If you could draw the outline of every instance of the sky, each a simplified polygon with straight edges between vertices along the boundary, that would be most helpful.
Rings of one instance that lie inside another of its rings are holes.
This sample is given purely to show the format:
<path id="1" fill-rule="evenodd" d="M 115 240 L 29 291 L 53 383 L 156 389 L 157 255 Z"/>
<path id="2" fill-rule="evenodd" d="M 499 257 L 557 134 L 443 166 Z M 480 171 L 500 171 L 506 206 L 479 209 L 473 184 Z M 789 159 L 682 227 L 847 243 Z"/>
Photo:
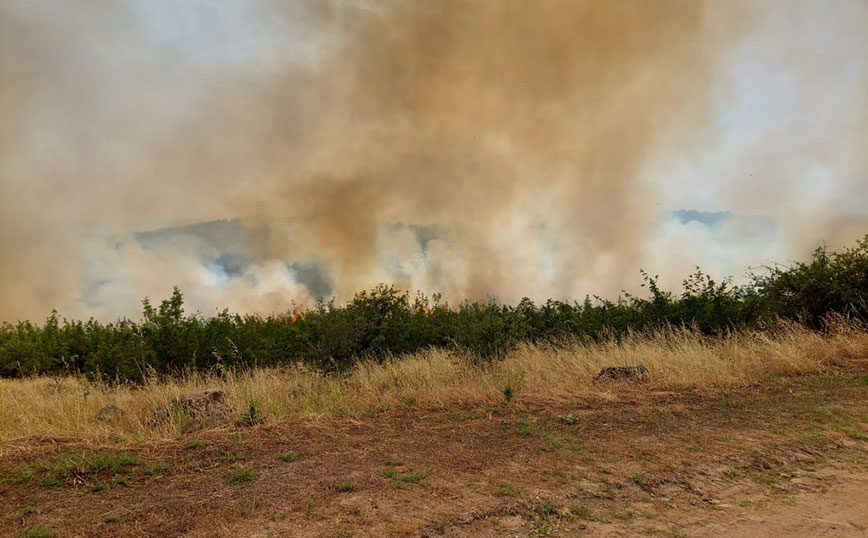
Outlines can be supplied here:
<path id="1" fill-rule="evenodd" d="M 107 320 L 139 314 L 143 296 L 158 300 L 180 285 L 190 310 L 271 313 L 333 295 L 340 301 L 382 281 L 409 291 L 440 292 L 451 302 L 491 297 L 504 301 L 584 298 L 587 293 L 609 297 L 638 288 L 640 268 L 659 275 L 664 286 L 675 288 L 695 266 L 742 283 L 750 267 L 805 259 L 816 246 L 847 247 L 868 230 L 868 1 L 777 0 L 742 2 L 567 0 L 421 3 L 396 0 L 280 2 L 267 0 L 173 1 L 99 0 L 82 5 L 59 1 L 6 0 L 0 11 L 0 320 L 41 319 L 55 308 L 64 316 Z"/>

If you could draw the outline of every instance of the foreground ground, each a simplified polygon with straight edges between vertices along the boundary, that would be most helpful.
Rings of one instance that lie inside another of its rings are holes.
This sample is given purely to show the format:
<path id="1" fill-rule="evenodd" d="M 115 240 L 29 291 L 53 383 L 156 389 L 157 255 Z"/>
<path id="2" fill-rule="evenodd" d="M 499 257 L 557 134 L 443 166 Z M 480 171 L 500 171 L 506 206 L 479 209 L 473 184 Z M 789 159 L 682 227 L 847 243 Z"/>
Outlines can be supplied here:
<path id="1" fill-rule="evenodd" d="M 522 537 L 527 536 L 868 536 L 868 380 L 864 362 L 830 375 L 772 379 L 746 388 L 665 392 L 638 387 L 616 386 L 605 397 L 579 398 L 567 404 L 520 400 L 489 408 L 460 408 L 438 411 L 396 411 L 358 420 L 325 419 L 214 430 L 170 441 L 87 445 L 73 439 L 30 439 L 0 444 L 0 535 L 44 536 L 260 536 L 337 537 L 392 536 Z"/>

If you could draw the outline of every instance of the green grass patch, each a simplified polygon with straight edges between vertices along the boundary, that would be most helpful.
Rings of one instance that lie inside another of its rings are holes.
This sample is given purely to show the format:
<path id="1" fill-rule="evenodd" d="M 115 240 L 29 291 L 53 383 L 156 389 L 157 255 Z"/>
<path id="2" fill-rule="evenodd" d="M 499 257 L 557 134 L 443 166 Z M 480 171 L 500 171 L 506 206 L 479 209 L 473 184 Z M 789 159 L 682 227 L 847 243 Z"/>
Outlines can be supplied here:
<path id="1" fill-rule="evenodd" d="M 294 451 L 290 450 L 278 454 L 277 458 L 279 461 L 287 463 L 297 461 L 301 456 L 300 454 Z"/>
<path id="2" fill-rule="evenodd" d="M 111 524 L 122 523 L 125 519 L 124 517 L 118 514 L 107 514 L 104 518 L 104 522 Z"/>
<path id="3" fill-rule="evenodd" d="M 34 468 L 27 467 L 23 467 L 18 469 L 11 479 L 11 483 L 19 485 L 29 483 L 33 481 L 35 474 Z"/>
<path id="4" fill-rule="evenodd" d="M 758 474 L 751 477 L 755 482 L 763 484 L 770 486 L 775 485 L 777 481 L 776 477 L 770 474 Z"/>
<path id="5" fill-rule="evenodd" d="M 235 462 L 244 460 L 245 456 L 241 454 L 225 454 L 214 458 L 219 462 Z"/>
<path id="6" fill-rule="evenodd" d="M 339 491 L 344 492 L 351 492 L 355 491 L 359 489 L 359 485 L 355 483 L 351 482 L 345 482 L 339 485 Z"/>
<path id="7" fill-rule="evenodd" d="M 171 471 L 171 467 L 170 463 L 163 461 L 152 464 L 146 467 L 144 472 L 148 475 L 167 474 Z"/>
<path id="8" fill-rule="evenodd" d="M 201 440 L 191 440 L 185 444 L 185 449 L 190 450 L 198 450 L 208 445 L 207 441 Z"/>
<path id="9" fill-rule="evenodd" d="M 37 481 L 37 486 L 41 488 L 50 489 L 57 488 L 61 487 L 62 483 L 59 479 L 53 476 L 47 476 Z"/>
<path id="10" fill-rule="evenodd" d="M 37 525 L 29 528 L 21 532 L 19 535 L 22 538 L 52 538 L 56 536 L 54 532 L 47 528 L 42 526 Z"/>
<path id="11" fill-rule="evenodd" d="M 640 472 L 637 472 L 632 474 L 628 477 L 630 481 L 645 491 L 650 491 L 651 489 L 647 482 L 645 478 L 644 473 Z"/>
<path id="12" fill-rule="evenodd" d="M 409 473 L 398 476 L 398 480 L 403 483 L 409 484 L 413 484 L 417 483 L 429 475 L 429 471 L 419 471 L 421 472 Z"/>
<path id="13" fill-rule="evenodd" d="M 555 504 L 551 502 L 545 501 L 541 501 L 536 507 L 536 512 L 543 518 L 547 519 L 554 515 L 557 515 L 559 511 L 559 507 Z"/>
<path id="14" fill-rule="evenodd" d="M 51 470 L 56 473 L 66 475 L 74 475 L 124 472 L 128 467 L 142 464 L 137 455 L 127 452 L 99 452 L 76 454 L 66 454 L 59 458 Z"/>
<path id="15" fill-rule="evenodd" d="M 868 386 L 868 374 L 859 374 L 855 375 L 826 375 L 817 377 L 818 381 L 824 384 L 829 385 L 852 384 L 864 386 Z"/>
<path id="16" fill-rule="evenodd" d="M 579 505 L 572 505 L 569 510 L 571 515 L 580 519 L 588 521 L 597 521 L 598 519 L 593 513 L 587 506 Z"/>
<path id="17" fill-rule="evenodd" d="M 461 410 L 457 415 L 458 421 L 462 422 L 476 420 L 480 418 L 478 414 L 472 413 L 467 413 Z"/>
<path id="18" fill-rule="evenodd" d="M 520 494 L 525 490 L 517 485 L 505 482 L 504 482 L 499 484 L 495 490 L 495 495 L 502 496 L 515 496 Z"/>
<path id="19" fill-rule="evenodd" d="M 584 448 L 582 440 L 578 438 L 568 437 L 566 439 L 568 449 L 574 452 L 581 452 Z"/>
<path id="20" fill-rule="evenodd" d="M 230 473 L 226 477 L 226 482 L 230 485 L 239 485 L 249 483 L 255 481 L 257 478 L 257 473 L 251 469 L 240 469 Z"/>
<path id="21" fill-rule="evenodd" d="M 382 471 L 381 474 L 384 478 L 394 478 L 396 477 L 398 473 L 397 469 L 391 468 Z"/>
<path id="22" fill-rule="evenodd" d="M 542 451 L 550 451 L 559 448 L 563 445 L 563 441 L 557 437 L 549 433 L 542 433 L 539 437 L 543 442 Z"/>

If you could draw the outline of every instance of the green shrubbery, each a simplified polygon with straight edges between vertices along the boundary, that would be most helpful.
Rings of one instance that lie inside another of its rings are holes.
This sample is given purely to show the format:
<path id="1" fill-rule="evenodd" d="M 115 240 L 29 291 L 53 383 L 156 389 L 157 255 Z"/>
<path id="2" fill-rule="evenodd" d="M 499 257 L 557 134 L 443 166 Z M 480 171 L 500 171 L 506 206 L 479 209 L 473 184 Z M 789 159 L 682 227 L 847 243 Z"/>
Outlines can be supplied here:
<path id="1" fill-rule="evenodd" d="M 223 312 L 211 319 L 183 312 L 183 294 L 176 287 L 171 297 L 155 307 L 146 298 L 141 321 L 122 320 L 104 324 L 91 320 L 85 322 L 62 319 L 54 312 L 41 327 L 26 321 L 0 326 L 0 376 L 12 377 L 41 373 L 77 372 L 111 379 L 140 380 L 151 373 L 177 373 L 182 371 L 270 366 L 297 360 L 325 369 L 341 369 L 358 359 L 378 360 L 429 347 L 455 347 L 482 361 L 498 357 L 521 341 L 549 341 L 567 338 L 600 339 L 667 325 L 688 325 L 709 334 L 780 317 L 799 320 L 820 330 L 827 315 L 835 313 L 868 319 L 868 235 L 853 248 L 837 253 L 818 248 L 810 261 L 789 266 L 775 266 L 753 275 L 749 284 L 741 287 L 731 286 L 728 281 L 716 282 L 699 270 L 684 281 L 684 289 L 679 295 L 659 288 L 657 278 L 642 272 L 648 297 L 628 295 L 613 301 L 597 298 L 571 303 L 551 300 L 538 305 L 527 299 L 513 306 L 487 302 L 470 302 L 453 307 L 441 302 L 440 297 L 411 296 L 385 284 L 358 294 L 346 306 L 324 301 L 297 317 L 245 315 Z"/>

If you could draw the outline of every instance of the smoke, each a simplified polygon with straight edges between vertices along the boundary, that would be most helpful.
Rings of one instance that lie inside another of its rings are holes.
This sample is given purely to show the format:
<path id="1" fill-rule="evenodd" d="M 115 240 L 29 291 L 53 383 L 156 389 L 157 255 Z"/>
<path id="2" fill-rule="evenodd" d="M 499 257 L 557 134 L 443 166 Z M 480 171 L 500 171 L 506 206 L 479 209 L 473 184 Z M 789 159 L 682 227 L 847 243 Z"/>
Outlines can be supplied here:
<path id="1" fill-rule="evenodd" d="M 332 293 L 340 300 L 380 281 L 411 290 L 442 291 L 450 301 L 494 295 L 504 300 L 583 297 L 585 293 L 616 294 L 645 267 L 680 278 L 693 263 L 711 262 L 712 269 L 740 270 L 749 253 L 791 255 L 811 240 L 838 240 L 840 205 L 864 193 L 866 105 L 853 87 L 847 95 L 822 95 L 829 135 L 847 133 L 838 150 L 805 125 L 795 137 L 777 122 L 774 135 L 739 145 L 737 130 L 721 126 L 720 103 L 741 98 L 721 94 L 776 67 L 813 81 L 829 62 L 803 62 L 777 43 L 807 15 L 788 15 L 788 3 L 761 9 L 690 0 L 602 2 L 590 0 L 402 2 L 225 2 L 218 10 L 205 1 L 133 3 L 104 0 L 71 7 L 64 3 L 9 0 L 0 11 L 0 319 L 40 317 L 55 306 L 68 315 L 135 315 L 141 296 L 162 297 L 178 283 L 194 308 L 270 312 Z M 819 140 L 825 151 L 808 151 L 817 169 L 839 182 L 817 206 L 768 208 L 801 172 L 806 146 Z M 784 231 L 764 241 L 737 242 L 755 234 L 736 222 L 714 229 L 664 216 L 680 207 L 770 216 Z M 832 34 L 843 19 L 849 28 L 832 48 L 855 54 L 868 26 L 863 3 L 824 16 Z M 839 58 L 846 80 L 866 75 L 864 60 Z M 799 109 L 827 87 L 814 82 L 795 98 Z M 238 218 L 232 225 L 205 230 L 188 226 L 203 221 Z M 849 215 L 852 236 L 867 221 L 858 206 Z M 762 180 L 745 181 L 746 162 Z M 134 233 L 160 229 L 156 237 Z M 747 57 L 756 48 L 772 52 Z"/>

